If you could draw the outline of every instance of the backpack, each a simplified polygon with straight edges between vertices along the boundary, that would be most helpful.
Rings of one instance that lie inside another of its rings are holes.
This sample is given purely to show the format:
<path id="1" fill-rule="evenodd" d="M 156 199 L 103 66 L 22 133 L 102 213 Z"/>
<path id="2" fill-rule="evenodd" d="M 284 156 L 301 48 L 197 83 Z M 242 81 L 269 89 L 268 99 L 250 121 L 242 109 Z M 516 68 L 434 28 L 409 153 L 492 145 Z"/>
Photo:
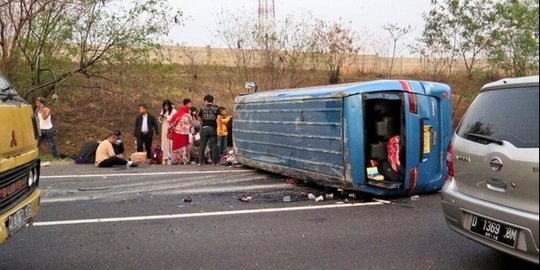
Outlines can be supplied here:
<path id="1" fill-rule="evenodd" d="M 162 164 L 163 160 L 163 152 L 160 146 L 158 145 L 152 149 L 152 152 L 150 164 Z"/>

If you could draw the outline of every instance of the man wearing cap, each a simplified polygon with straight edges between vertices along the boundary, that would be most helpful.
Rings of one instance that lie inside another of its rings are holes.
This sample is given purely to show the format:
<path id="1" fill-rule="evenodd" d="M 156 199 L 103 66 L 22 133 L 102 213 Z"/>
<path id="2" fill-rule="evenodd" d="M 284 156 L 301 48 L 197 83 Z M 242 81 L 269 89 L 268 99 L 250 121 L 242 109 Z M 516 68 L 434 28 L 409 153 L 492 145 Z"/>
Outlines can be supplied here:
<path id="1" fill-rule="evenodd" d="M 124 145 L 120 138 L 121 134 L 121 132 L 120 130 L 116 130 L 112 133 L 117 137 L 117 140 L 112 144 L 115 154 L 119 156 L 119 157 L 123 157 L 123 152 L 124 154 L 125 149 Z"/>
<path id="2" fill-rule="evenodd" d="M 54 158 L 59 158 L 59 153 L 57 148 L 56 141 L 55 130 L 54 130 L 51 118 L 51 112 L 50 108 L 46 106 L 46 99 L 40 96 L 36 101 L 37 113 L 37 117 L 40 131 L 38 139 L 38 143 L 37 147 L 39 148 L 44 140 L 46 140 L 48 145 L 51 149 L 51 153 Z"/>

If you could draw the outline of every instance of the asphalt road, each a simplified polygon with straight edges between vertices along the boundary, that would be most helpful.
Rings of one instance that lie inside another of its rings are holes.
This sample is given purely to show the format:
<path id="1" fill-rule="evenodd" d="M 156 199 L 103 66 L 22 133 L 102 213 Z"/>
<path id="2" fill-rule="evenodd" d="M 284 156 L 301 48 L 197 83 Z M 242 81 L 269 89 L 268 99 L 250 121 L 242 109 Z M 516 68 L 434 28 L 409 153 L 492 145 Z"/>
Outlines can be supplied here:
<path id="1" fill-rule="evenodd" d="M 408 198 L 392 199 L 390 204 L 379 202 L 367 197 L 350 198 L 346 195 L 322 202 L 308 201 L 305 194 L 312 193 L 318 196 L 326 192 L 323 188 L 307 185 L 286 183 L 282 177 L 242 168 L 179 166 L 146 166 L 128 170 L 124 168 L 99 169 L 92 166 L 56 165 L 42 168 L 41 188 L 43 192 L 42 205 L 35 225 L 24 229 L 0 247 L 0 269 L 280 269 L 537 269 L 534 265 L 506 256 L 456 234 L 445 225 L 438 194 L 422 195 L 418 201 L 412 201 Z M 248 203 L 237 199 L 246 196 L 252 197 Z M 291 202 L 283 202 L 283 196 L 291 196 Z M 192 202 L 183 202 L 190 197 Z"/>

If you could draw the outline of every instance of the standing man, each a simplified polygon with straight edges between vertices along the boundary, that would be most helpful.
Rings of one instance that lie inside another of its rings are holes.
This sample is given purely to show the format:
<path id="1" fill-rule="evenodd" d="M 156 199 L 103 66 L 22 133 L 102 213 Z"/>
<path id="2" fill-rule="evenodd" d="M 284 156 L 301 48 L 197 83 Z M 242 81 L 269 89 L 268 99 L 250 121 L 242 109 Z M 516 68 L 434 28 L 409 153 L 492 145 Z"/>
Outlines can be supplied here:
<path id="1" fill-rule="evenodd" d="M 36 101 L 37 113 L 40 131 L 40 134 L 38 138 L 38 143 L 37 147 L 39 148 L 45 139 L 51 150 L 52 155 L 55 159 L 59 157 L 59 155 L 56 143 L 56 137 L 51 118 L 51 112 L 50 108 L 46 106 L 46 99 L 40 96 Z"/>
<path id="2" fill-rule="evenodd" d="M 135 136 L 137 144 L 137 151 L 142 153 L 143 149 L 143 143 L 145 148 L 148 161 L 151 157 L 151 147 L 153 139 L 154 131 L 155 129 L 155 135 L 159 138 L 159 131 L 158 124 L 155 117 L 148 113 L 148 109 L 146 104 L 141 104 L 138 109 L 139 115 L 136 120 L 134 136 Z"/>
<path id="3" fill-rule="evenodd" d="M 217 125 L 216 121 L 218 113 L 218 106 L 214 105 L 214 97 L 211 95 L 206 95 L 203 101 L 205 105 L 200 111 L 199 115 L 202 122 L 202 128 L 200 134 L 200 140 L 198 166 L 203 166 L 205 159 L 205 150 L 208 143 L 212 160 L 213 165 L 217 167 L 219 156 L 217 146 Z"/>

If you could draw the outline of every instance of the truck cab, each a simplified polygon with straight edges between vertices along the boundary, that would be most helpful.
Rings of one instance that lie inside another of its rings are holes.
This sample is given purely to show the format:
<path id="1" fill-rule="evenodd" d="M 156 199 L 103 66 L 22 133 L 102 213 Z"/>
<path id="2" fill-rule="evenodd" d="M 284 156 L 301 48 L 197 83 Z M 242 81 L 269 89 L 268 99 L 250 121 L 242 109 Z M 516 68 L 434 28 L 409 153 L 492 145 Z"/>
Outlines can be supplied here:
<path id="1" fill-rule="evenodd" d="M 0 244 L 23 228 L 32 223 L 39 209 L 41 192 L 38 187 L 40 174 L 40 163 L 37 146 L 38 129 L 33 114 L 32 106 L 19 95 L 5 77 L 0 72 Z"/>

